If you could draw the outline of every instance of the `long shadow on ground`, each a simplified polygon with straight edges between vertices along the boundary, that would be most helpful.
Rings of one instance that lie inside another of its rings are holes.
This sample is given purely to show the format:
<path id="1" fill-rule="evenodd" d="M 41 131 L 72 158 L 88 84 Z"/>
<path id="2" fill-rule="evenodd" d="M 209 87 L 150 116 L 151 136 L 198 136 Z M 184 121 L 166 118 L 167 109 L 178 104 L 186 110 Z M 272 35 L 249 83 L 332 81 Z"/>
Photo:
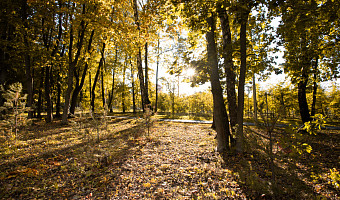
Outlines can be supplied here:
<path id="1" fill-rule="evenodd" d="M 137 145 L 139 136 L 144 133 L 141 128 L 141 124 L 135 124 L 127 128 L 101 137 L 99 143 L 96 139 L 88 140 L 88 138 L 82 139 L 77 144 L 66 144 L 58 149 L 48 150 L 48 146 L 40 152 L 35 155 L 31 155 L 14 161 L 5 163 L 0 166 L 1 175 L 0 180 L 0 199 L 30 199 L 34 198 L 43 199 L 74 198 L 79 199 L 91 196 L 92 193 L 105 198 L 105 194 L 108 187 L 104 187 L 106 183 L 115 176 L 114 168 L 118 167 L 125 162 L 125 159 L 137 153 L 141 145 Z"/>

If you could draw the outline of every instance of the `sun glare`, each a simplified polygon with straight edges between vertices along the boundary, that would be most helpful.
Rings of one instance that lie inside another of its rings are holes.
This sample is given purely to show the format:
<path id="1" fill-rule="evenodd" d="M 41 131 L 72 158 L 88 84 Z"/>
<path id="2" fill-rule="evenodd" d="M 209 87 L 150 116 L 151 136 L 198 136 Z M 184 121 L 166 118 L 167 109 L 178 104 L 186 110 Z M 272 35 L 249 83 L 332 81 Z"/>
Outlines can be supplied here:
<path id="1" fill-rule="evenodd" d="M 186 70 L 185 73 L 186 76 L 191 77 L 195 75 L 195 69 L 191 68 L 190 68 Z"/>

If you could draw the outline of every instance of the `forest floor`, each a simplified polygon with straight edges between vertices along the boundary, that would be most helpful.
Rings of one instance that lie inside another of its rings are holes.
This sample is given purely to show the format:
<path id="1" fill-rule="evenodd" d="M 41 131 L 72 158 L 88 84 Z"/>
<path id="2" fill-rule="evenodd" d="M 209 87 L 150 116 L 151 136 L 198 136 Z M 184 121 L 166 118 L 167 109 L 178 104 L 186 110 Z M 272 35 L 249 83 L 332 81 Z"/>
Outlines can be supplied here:
<path id="1" fill-rule="evenodd" d="M 72 118 L 70 125 L 61 125 L 60 120 L 49 124 L 39 121 L 29 126 L 21 127 L 17 139 L 12 141 L 4 139 L 5 132 L 1 132 L 0 161 L 0 199 L 224 199 L 228 198 L 243 199 L 269 199 L 275 198 L 301 199 L 320 198 L 339 199 L 339 177 L 340 135 L 339 131 L 323 131 L 317 135 L 309 136 L 308 141 L 314 150 L 310 153 L 303 153 L 298 156 L 288 155 L 287 148 L 280 150 L 276 149 L 274 163 L 271 167 L 269 156 L 266 153 L 266 132 L 261 129 L 246 127 L 246 153 L 241 155 L 231 154 L 220 155 L 214 151 L 215 143 L 215 131 L 211 129 L 209 124 L 195 124 L 167 122 L 154 122 L 149 132 L 143 119 L 127 119 L 121 118 L 102 120 L 88 119 L 84 118 Z M 275 134 L 276 139 L 283 130 L 278 130 Z"/>

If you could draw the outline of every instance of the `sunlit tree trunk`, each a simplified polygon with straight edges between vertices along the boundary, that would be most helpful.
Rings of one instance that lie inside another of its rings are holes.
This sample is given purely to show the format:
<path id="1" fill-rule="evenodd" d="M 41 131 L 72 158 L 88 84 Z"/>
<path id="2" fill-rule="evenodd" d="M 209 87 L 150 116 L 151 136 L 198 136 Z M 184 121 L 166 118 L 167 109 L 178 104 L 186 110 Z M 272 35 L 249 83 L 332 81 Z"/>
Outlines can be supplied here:
<path id="1" fill-rule="evenodd" d="M 207 18 L 207 23 L 209 27 L 209 31 L 206 34 L 207 45 L 208 59 L 210 79 L 212 89 L 213 99 L 214 113 L 214 117 L 217 135 L 217 151 L 222 152 L 229 149 L 229 142 L 230 136 L 228 115 L 227 114 L 223 98 L 223 92 L 220 83 L 220 79 L 218 69 L 217 53 L 215 39 L 215 34 L 214 34 L 216 23 L 213 15 Z"/>

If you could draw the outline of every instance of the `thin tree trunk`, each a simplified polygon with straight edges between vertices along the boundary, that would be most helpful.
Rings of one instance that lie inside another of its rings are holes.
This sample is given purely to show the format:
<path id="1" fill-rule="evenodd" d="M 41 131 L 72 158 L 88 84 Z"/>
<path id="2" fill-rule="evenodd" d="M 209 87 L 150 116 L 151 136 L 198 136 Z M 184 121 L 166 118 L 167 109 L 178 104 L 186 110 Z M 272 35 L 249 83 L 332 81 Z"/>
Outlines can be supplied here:
<path id="1" fill-rule="evenodd" d="M 311 116 L 315 116 L 316 110 L 316 106 L 317 90 L 318 87 L 317 82 L 317 73 L 318 59 L 316 59 L 316 61 L 314 65 L 314 73 L 313 88 L 313 98 L 311 110 Z"/>
<path id="2" fill-rule="evenodd" d="M 145 91 L 147 96 L 149 96 L 148 91 L 149 91 L 148 82 L 148 44 L 146 41 L 145 46 Z"/>
<path id="3" fill-rule="evenodd" d="M 220 83 L 220 79 L 218 69 L 217 53 L 215 41 L 215 34 L 214 34 L 216 23 L 213 16 L 206 19 L 208 25 L 210 29 L 206 34 L 207 45 L 208 59 L 210 78 L 212 90 L 213 97 L 214 115 L 215 122 L 217 135 L 217 151 L 222 152 L 229 149 L 230 134 L 229 127 L 229 122 L 223 98 L 223 92 Z"/>
<path id="4" fill-rule="evenodd" d="M 237 104 L 236 100 L 237 98 L 235 88 L 235 78 L 236 80 L 235 69 L 233 63 L 233 50 L 231 37 L 231 33 L 227 11 L 220 5 L 219 4 L 218 11 L 222 30 L 223 52 L 224 64 L 226 76 L 227 93 L 228 107 L 229 112 L 231 129 L 234 134 L 236 132 L 235 127 L 237 123 Z"/>
<path id="5" fill-rule="evenodd" d="M 158 37 L 157 51 L 157 55 L 156 70 L 156 90 L 155 105 L 155 112 L 157 112 L 158 104 L 158 79 L 159 63 L 159 51 L 160 41 Z"/>
<path id="6" fill-rule="evenodd" d="M 126 112 L 125 103 L 125 86 L 126 70 L 126 63 L 128 58 L 126 56 L 125 62 L 123 68 L 123 74 L 122 89 L 122 95 L 121 93 L 122 97 L 121 95 L 122 99 L 122 110 L 124 114 Z"/>
<path id="7" fill-rule="evenodd" d="M 33 79 L 31 69 L 31 58 L 29 52 L 25 53 L 25 68 L 26 84 L 28 96 L 27 97 L 27 107 L 28 107 L 32 108 L 33 104 Z M 22 14 L 22 20 L 25 28 L 27 29 L 29 28 L 27 20 L 28 16 L 27 10 L 28 10 L 27 0 L 22 0 L 22 10 L 21 16 Z M 24 35 L 24 44 L 27 50 L 29 50 L 29 45 L 27 37 L 28 37 L 27 32 L 25 32 Z M 31 109 L 28 113 L 28 118 L 32 118 L 33 116 L 33 112 Z"/>
<path id="8" fill-rule="evenodd" d="M 37 110 L 37 118 L 39 119 L 41 118 L 42 106 L 42 91 L 43 83 L 43 79 L 40 79 L 39 90 L 38 95 Z M 41 69 L 41 77 L 44 77 L 44 71 L 45 70 Z"/>
<path id="9" fill-rule="evenodd" d="M 133 113 L 136 113 L 136 104 L 135 100 L 136 102 L 135 97 L 135 87 L 134 74 L 133 67 L 131 64 L 131 72 L 132 86 L 132 92 L 133 106 Z"/>
<path id="10" fill-rule="evenodd" d="M 114 91 L 115 75 L 115 72 L 114 72 L 117 61 L 118 51 L 117 47 L 116 46 L 115 60 L 114 64 L 114 68 L 112 70 L 112 86 L 109 100 L 108 107 L 109 108 L 111 113 L 113 112 L 112 108 L 112 104 Z"/>
<path id="11" fill-rule="evenodd" d="M 104 89 L 105 91 L 104 84 L 104 70 L 105 60 L 103 60 L 103 65 L 101 71 L 101 88 L 102 100 L 104 110 L 105 108 L 105 103 L 106 105 L 105 98 L 105 93 Z"/>
<path id="12" fill-rule="evenodd" d="M 99 63 L 96 73 L 92 88 L 92 92 L 91 107 L 93 113 L 95 111 L 95 107 L 94 103 L 95 99 L 95 91 L 96 85 L 98 81 L 99 76 L 101 68 L 102 68 L 104 60 L 103 55 L 103 53 Z M 102 52 L 104 52 L 105 48 L 105 43 L 103 43 Z"/>
<path id="13" fill-rule="evenodd" d="M 247 50 L 246 41 L 246 33 L 248 20 L 248 16 L 250 12 L 250 10 L 246 9 L 248 10 L 244 10 L 241 14 L 241 18 L 240 39 L 240 51 L 241 57 L 240 74 L 239 78 L 238 97 L 238 104 L 237 125 L 238 123 L 237 132 L 236 150 L 239 154 L 243 152 L 244 146 L 243 122 L 244 112 L 243 114 L 244 108 L 244 93 L 245 79 L 247 68 L 246 59 L 247 55 L 246 50 Z"/>
<path id="14" fill-rule="evenodd" d="M 257 122 L 257 98 L 256 85 L 255 80 L 256 82 L 255 75 L 254 73 L 253 78 L 253 82 L 252 80 L 253 84 L 253 100 L 254 112 L 254 116 L 253 116 L 255 121 Z"/>
<path id="15" fill-rule="evenodd" d="M 56 109 L 56 118 L 60 118 L 61 116 L 60 110 L 61 104 L 61 80 L 59 72 L 58 71 L 57 78 L 57 94 Z"/>
<path id="16" fill-rule="evenodd" d="M 51 98 L 50 93 L 50 89 L 51 87 L 50 82 L 51 66 L 45 66 L 45 95 L 46 105 L 47 113 L 46 122 L 48 123 L 52 122 L 53 119 L 52 106 Z"/>

